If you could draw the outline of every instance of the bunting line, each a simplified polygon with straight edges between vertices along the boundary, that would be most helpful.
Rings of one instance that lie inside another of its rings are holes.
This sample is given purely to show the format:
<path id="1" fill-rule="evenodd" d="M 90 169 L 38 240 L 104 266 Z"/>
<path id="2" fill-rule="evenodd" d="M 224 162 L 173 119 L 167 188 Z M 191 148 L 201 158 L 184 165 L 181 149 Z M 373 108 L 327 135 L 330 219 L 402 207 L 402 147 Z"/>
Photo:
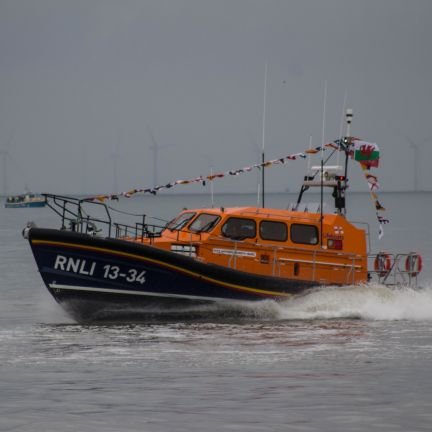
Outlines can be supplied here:
<path id="1" fill-rule="evenodd" d="M 250 172 L 255 169 L 260 169 L 282 164 L 285 164 L 287 161 L 292 160 L 305 159 L 307 156 L 305 152 L 300 152 L 291 154 L 281 158 L 269 160 L 261 163 L 233 170 L 230 170 L 205 176 L 200 176 L 193 178 L 176 180 L 168 183 L 146 188 L 136 188 L 123 192 L 115 194 L 96 195 L 85 199 L 89 201 L 98 201 L 103 202 L 106 200 L 116 200 L 122 197 L 129 198 L 136 194 L 140 193 L 144 194 L 149 193 L 154 195 L 161 190 L 165 189 L 169 189 L 178 185 L 201 183 L 205 186 L 206 181 L 212 181 L 229 176 L 237 176 L 243 173 Z"/>
<path id="2" fill-rule="evenodd" d="M 378 200 L 377 191 L 381 188 L 376 176 L 370 173 L 370 168 L 374 167 L 378 167 L 380 158 L 378 146 L 374 143 L 367 142 L 354 137 L 346 137 L 348 138 L 336 140 L 323 146 L 308 149 L 303 152 L 299 152 L 275 159 L 237 169 L 217 173 L 209 175 L 186 179 L 179 179 L 168 183 L 146 188 L 136 188 L 116 194 L 112 194 L 98 195 L 86 198 L 87 201 L 98 201 L 103 202 L 107 200 L 117 200 L 121 197 L 129 198 L 138 193 L 145 194 L 149 193 L 155 195 L 161 190 L 168 189 L 180 185 L 199 183 L 205 186 L 207 181 L 214 181 L 229 176 L 237 176 L 257 169 L 259 170 L 277 165 L 284 164 L 288 161 L 304 159 L 309 155 L 317 154 L 322 151 L 331 150 L 337 150 L 346 152 L 350 157 L 360 163 L 362 169 L 369 188 L 370 194 L 376 210 L 377 219 L 379 224 L 379 240 L 383 235 L 383 225 L 390 221 L 378 212 L 386 211 Z"/>

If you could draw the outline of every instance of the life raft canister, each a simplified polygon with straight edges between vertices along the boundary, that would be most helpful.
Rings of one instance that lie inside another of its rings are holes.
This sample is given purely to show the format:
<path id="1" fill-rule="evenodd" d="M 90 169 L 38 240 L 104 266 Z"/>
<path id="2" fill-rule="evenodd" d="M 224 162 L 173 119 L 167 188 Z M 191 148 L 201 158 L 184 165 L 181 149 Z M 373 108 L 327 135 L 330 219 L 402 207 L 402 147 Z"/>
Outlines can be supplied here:
<path id="1" fill-rule="evenodd" d="M 421 272 L 422 268 L 422 257 L 418 253 L 412 252 L 407 255 L 405 263 L 405 269 L 409 276 L 411 277 L 415 277 Z"/>
<path id="2" fill-rule="evenodd" d="M 381 278 L 387 275 L 390 271 L 392 267 L 392 262 L 391 255 L 385 252 L 381 252 L 376 255 L 376 257 L 374 261 L 374 269 L 378 274 Z"/>

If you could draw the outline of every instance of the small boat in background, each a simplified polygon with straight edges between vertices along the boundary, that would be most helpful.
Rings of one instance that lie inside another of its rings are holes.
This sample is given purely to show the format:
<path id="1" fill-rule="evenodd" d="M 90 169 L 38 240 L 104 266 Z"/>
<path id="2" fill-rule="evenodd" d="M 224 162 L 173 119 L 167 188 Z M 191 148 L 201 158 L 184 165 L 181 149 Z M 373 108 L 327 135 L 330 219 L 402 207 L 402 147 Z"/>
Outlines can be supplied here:
<path id="1" fill-rule="evenodd" d="M 44 207 L 46 204 L 46 197 L 40 194 L 28 193 L 23 194 L 7 196 L 4 206 L 6 208 L 16 208 L 37 207 Z"/>

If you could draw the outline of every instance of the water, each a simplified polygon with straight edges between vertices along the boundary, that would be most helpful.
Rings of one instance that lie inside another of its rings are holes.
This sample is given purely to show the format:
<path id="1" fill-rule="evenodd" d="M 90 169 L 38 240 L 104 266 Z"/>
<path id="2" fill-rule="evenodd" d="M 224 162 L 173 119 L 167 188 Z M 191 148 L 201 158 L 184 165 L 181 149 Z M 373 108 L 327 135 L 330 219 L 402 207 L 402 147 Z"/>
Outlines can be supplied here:
<path id="1" fill-rule="evenodd" d="M 432 358 L 432 232 L 429 224 L 432 194 L 382 194 L 391 224 L 385 226 L 385 238 L 378 243 L 369 196 L 354 194 L 349 203 L 350 215 L 357 220 L 371 221 L 371 243 L 375 250 L 420 251 L 423 256 L 424 268 L 417 291 L 407 288 L 392 290 L 382 286 L 344 287 L 322 290 L 297 300 L 279 304 L 270 301 L 247 307 L 208 307 L 200 312 L 209 318 L 200 320 L 170 319 L 137 324 L 78 325 L 69 318 L 51 298 L 43 285 L 26 242 L 21 238 L 21 230 L 29 219 L 41 226 L 59 226 L 56 216 L 47 209 L 0 209 L 0 431 L 149 431 L 365 431 L 429 431 L 432 423 L 430 366 Z M 169 218 L 185 205 L 189 207 L 209 205 L 208 196 L 161 196 L 121 202 L 132 212 L 144 207 L 148 213 Z M 216 196 L 217 205 L 255 203 L 254 196 Z M 284 206 L 286 198 L 278 194 L 267 197 L 268 205 Z"/>

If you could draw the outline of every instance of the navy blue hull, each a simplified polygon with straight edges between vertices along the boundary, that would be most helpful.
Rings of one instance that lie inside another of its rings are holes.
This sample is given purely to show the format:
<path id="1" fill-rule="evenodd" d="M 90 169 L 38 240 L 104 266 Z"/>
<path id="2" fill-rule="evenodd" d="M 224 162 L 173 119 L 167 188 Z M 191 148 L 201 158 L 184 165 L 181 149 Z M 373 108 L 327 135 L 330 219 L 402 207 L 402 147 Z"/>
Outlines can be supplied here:
<path id="1" fill-rule="evenodd" d="M 116 313 L 160 309 L 172 310 L 180 306 L 187 307 L 191 305 L 231 301 L 254 301 L 266 299 L 284 300 L 312 287 L 314 283 L 307 281 L 288 280 L 282 278 L 257 275 L 215 265 L 202 263 L 195 259 L 149 246 L 127 241 L 98 237 L 67 231 L 33 228 L 29 232 L 29 240 L 40 272 L 46 286 L 55 299 L 71 314 L 78 320 L 91 320 L 100 317 L 114 317 Z"/>

